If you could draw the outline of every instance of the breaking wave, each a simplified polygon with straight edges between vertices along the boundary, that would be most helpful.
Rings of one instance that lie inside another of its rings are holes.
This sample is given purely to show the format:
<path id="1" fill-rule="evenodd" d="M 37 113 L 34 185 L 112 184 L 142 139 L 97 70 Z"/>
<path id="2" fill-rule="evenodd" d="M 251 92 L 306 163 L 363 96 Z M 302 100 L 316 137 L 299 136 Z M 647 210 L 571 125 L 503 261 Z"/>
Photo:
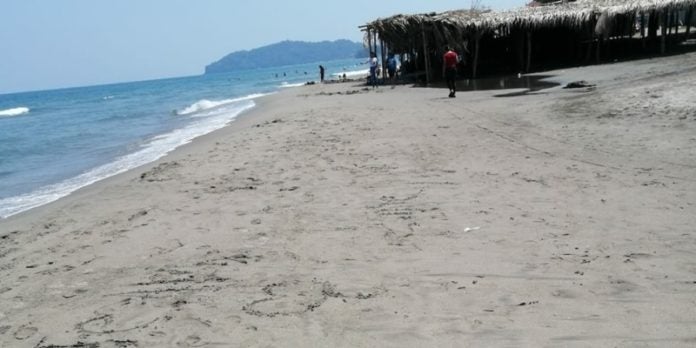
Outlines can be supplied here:
<path id="1" fill-rule="evenodd" d="M 16 107 L 18 108 L 13 108 L 4 110 L 0 110 L 0 117 L 11 117 L 18 116 L 20 115 L 29 113 L 30 109 L 26 107 Z"/>
<path id="2" fill-rule="evenodd" d="M 238 98 L 221 100 L 216 101 L 212 100 L 202 99 L 191 105 L 183 109 L 184 110 L 177 111 L 177 115 L 184 116 L 219 107 L 229 104 L 235 103 L 241 101 L 254 99 L 268 94 L 264 94 L 258 93 Z"/>

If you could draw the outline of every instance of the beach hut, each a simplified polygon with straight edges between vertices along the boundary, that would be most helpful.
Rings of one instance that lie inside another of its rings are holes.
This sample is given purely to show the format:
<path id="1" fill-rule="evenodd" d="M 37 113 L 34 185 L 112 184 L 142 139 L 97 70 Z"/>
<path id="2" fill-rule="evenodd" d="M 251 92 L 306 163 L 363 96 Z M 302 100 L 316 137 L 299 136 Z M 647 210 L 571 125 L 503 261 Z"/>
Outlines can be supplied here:
<path id="1" fill-rule="evenodd" d="M 536 1 L 525 7 L 502 11 L 494 11 L 473 9 L 409 15 L 400 14 L 375 20 L 360 27 L 365 33 L 366 43 L 376 52 L 379 41 L 383 58 L 389 52 L 401 54 L 406 60 L 406 67 L 412 72 L 423 75 L 427 84 L 434 78 L 432 72 L 440 66 L 439 58 L 444 45 L 454 46 L 465 58 L 466 74 L 475 78 L 482 72 L 526 72 L 563 65 L 600 62 L 604 59 L 650 53 L 665 53 L 669 47 L 688 38 L 694 21 L 694 11 L 696 0 L 579 0 L 574 1 Z"/>

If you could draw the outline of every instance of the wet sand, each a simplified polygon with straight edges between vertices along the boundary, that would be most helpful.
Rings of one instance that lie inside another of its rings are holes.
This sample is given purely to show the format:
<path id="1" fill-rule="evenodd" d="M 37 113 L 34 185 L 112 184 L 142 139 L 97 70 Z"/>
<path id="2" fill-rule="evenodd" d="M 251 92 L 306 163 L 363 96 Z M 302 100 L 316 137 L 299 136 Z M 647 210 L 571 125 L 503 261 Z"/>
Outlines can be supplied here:
<path id="1" fill-rule="evenodd" d="M 225 129 L 201 138 L 153 164 L 91 186 L 55 203 L 0 222 L 0 347 L 69 347 L 384 346 L 405 347 L 442 346 L 653 346 L 688 347 L 696 344 L 696 240 L 693 235 L 696 222 L 696 53 L 662 58 L 552 72 L 560 84 L 585 79 L 596 88 L 565 89 L 557 87 L 517 97 L 498 98 L 493 95 L 520 90 L 466 92 L 450 100 L 446 90 L 400 86 L 366 90 L 352 83 L 306 86 L 261 99 L 257 108 Z"/>

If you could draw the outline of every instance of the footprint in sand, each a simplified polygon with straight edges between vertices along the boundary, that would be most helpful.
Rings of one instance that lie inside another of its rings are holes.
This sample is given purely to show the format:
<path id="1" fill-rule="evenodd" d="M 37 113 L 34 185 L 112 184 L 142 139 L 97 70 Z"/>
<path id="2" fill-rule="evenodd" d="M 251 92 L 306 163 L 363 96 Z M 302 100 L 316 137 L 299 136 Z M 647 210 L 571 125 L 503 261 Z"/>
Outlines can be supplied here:
<path id="1" fill-rule="evenodd" d="M 182 341 L 177 342 L 177 346 L 180 347 L 193 347 L 200 346 L 201 340 L 201 338 L 197 335 L 189 335 Z"/>
<path id="2" fill-rule="evenodd" d="M 20 340 L 24 340 L 29 338 L 33 336 L 38 330 L 38 328 L 30 326 L 22 325 L 14 334 L 15 339 Z"/>
<path id="3" fill-rule="evenodd" d="M 5 326 L 0 326 L 0 335 L 4 335 L 5 333 L 11 329 L 11 326 L 7 325 Z"/>
<path id="4" fill-rule="evenodd" d="M 256 300 L 243 307 L 243 310 L 248 314 L 261 317 L 292 316 L 312 311 L 320 306 L 327 300 L 328 293 L 333 293 L 333 291 L 326 290 L 332 288 L 328 282 L 322 283 L 315 280 L 310 282 L 295 280 L 268 284 L 262 290 L 265 296 L 264 298 Z"/>

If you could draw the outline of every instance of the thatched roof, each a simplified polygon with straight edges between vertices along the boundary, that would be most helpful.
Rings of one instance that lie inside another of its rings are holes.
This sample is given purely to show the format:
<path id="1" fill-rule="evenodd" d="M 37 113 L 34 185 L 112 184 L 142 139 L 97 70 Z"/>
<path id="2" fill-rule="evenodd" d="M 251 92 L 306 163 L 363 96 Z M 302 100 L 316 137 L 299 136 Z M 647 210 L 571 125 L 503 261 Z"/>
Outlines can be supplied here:
<path id="1" fill-rule="evenodd" d="M 368 24 L 367 27 L 378 32 L 381 39 L 394 45 L 400 44 L 407 46 L 408 42 L 404 42 L 416 37 L 416 41 L 420 40 L 421 30 L 426 25 L 431 31 L 437 37 L 439 41 L 451 42 L 462 36 L 464 32 L 474 29 L 473 24 L 475 19 L 481 17 L 485 12 L 480 11 L 462 10 L 455 10 L 441 13 L 435 13 L 408 15 L 397 15 L 383 19 L 379 19 Z"/>
<path id="2" fill-rule="evenodd" d="M 667 8 L 674 9 L 683 9 L 696 5 L 696 0 L 580 0 L 571 2 L 563 1 L 537 6 L 530 6 L 504 11 L 483 11 L 460 10 L 437 13 L 406 15 L 397 15 L 386 18 L 378 19 L 365 25 L 370 29 L 377 31 L 385 41 L 419 32 L 422 26 L 427 25 L 431 28 L 438 28 L 443 37 L 450 34 L 491 30 L 506 26 L 511 27 L 534 28 L 556 26 L 580 27 L 589 20 L 600 14 L 604 13 L 611 17 L 618 15 L 632 14 L 641 11 L 659 10 Z"/>
<path id="3" fill-rule="evenodd" d="M 568 2 L 562 1 L 541 6 L 526 7 L 518 8 L 513 10 L 490 13 L 474 23 L 478 27 L 495 27 L 503 25 L 518 25 L 526 27 L 553 26 L 557 25 L 580 26 L 597 14 L 604 13 L 610 16 L 623 15 L 667 8 L 676 9 L 684 9 L 690 6 L 696 5 L 696 0 L 637 0 L 633 1 L 621 0 L 578 0 L 580 1 Z"/>

